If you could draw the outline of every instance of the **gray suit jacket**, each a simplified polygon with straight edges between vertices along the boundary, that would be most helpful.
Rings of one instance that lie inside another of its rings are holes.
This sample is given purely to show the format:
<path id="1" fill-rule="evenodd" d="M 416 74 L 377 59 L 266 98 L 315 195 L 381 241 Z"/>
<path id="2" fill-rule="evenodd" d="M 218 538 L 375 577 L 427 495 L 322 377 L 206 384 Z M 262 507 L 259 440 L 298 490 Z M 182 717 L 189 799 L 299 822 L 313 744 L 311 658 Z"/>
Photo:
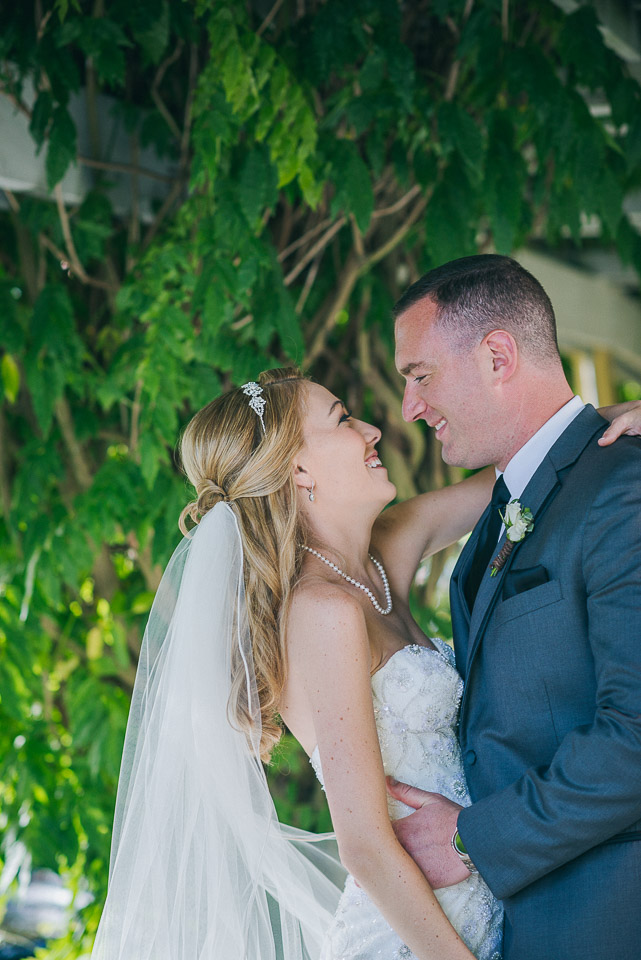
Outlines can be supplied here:
<path id="1" fill-rule="evenodd" d="M 588 405 L 552 447 L 520 499 L 534 514 L 534 530 L 515 547 L 498 576 L 484 575 L 470 619 L 463 588 L 478 536 L 478 526 L 472 534 L 452 575 L 451 600 L 457 666 L 466 681 L 460 721 L 460 741 L 473 804 L 459 815 L 459 831 L 470 855 L 495 894 L 505 902 L 508 925 L 507 955 L 514 958 L 641 957 L 641 928 L 624 930 L 627 907 L 621 908 L 621 920 L 599 884 L 612 884 L 622 871 L 636 873 L 630 902 L 641 915 L 641 843 L 641 799 L 641 441 L 627 437 L 604 449 L 596 444 L 607 423 Z M 622 927 L 615 945 L 593 944 L 606 919 Z M 592 926 L 585 942 L 579 945 L 574 924 L 566 944 L 567 910 L 572 910 L 579 924 Z M 578 917 L 579 905 L 588 903 L 591 916 Z"/>

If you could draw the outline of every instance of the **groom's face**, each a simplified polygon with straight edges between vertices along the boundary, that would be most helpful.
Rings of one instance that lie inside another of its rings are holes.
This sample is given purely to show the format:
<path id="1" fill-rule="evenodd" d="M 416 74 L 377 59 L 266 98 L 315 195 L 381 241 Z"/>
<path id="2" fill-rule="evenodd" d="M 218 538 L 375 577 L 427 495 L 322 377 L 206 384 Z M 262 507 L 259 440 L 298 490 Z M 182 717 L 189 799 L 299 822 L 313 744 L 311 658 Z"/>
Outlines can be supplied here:
<path id="1" fill-rule="evenodd" d="M 485 355 L 482 349 L 475 347 L 455 350 L 446 332 L 435 324 L 437 305 L 427 297 L 401 313 L 396 322 L 396 366 L 406 382 L 403 401 L 403 418 L 409 422 L 422 419 L 435 430 L 436 439 L 441 442 L 443 459 L 449 464 L 473 468 L 492 462 L 491 452 L 488 448 L 488 423 L 492 422 L 490 387 L 484 365 Z"/>

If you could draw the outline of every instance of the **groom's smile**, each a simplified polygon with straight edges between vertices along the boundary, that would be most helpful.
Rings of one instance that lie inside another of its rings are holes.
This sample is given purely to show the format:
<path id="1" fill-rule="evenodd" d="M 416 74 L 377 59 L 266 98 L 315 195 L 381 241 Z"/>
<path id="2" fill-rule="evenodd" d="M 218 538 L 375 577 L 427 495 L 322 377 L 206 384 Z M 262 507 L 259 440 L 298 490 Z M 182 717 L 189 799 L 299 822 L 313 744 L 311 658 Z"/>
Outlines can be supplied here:
<path id="1" fill-rule="evenodd" d="M 441 442 L 443 459 L 449 464 L 470 467 L 482 466 L 491 461 L 484 447 L 487 441 L 488 425 L 492 420 L 488 410 L 487 386 L 479 369 L 479 356 L 475 349 L 456 349 L 451 333 L 436 324 L 437 305 L 426 296 L 402 313 L 396 320 L 396 367 L 406 380 L 402 408 L 404 419 L 409 422 L 424 420 L 435 432 L 436 438 Z"/>

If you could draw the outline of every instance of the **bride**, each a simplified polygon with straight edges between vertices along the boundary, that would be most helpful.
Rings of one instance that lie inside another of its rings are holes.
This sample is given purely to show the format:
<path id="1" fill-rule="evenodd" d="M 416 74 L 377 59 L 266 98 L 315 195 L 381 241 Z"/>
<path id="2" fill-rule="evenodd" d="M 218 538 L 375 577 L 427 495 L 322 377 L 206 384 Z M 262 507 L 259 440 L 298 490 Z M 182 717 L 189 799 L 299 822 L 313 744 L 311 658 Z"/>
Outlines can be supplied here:
<path id="1" fill-rule="evenodd" d="M 293 369 L 280 369 L 215 399 L 195 415 L 181 438 L 181 462 L 198 495 L 179 518 L 184 536 L 165 571 L 145 632 L 124 749 L 115 818 L 108 895 L 92 955 L 93 960 L 459 960 L 500 958 L 502 911 L 483 881 L 461 862 L 460 883 L 435 891 L 395 837 L 392 821 L 412 811 L 386 794 L 386 775 L 470 804 L 455 732 L 462 687 L 448 645 L 425 636 L 410 615 L 408 593 L 419 562 L 467 533 L 486 507 L 495 478 L 493 469 L 382 511 L 396 493 L 376 450 L 381 431 L 352 417 L 340 400 Z M 331 853 L 331 836 L 310 835 L 278 824 L 263 767 L 281 734 L 280 717 L 306 750 L 326 792 L 342 866 Z"/>

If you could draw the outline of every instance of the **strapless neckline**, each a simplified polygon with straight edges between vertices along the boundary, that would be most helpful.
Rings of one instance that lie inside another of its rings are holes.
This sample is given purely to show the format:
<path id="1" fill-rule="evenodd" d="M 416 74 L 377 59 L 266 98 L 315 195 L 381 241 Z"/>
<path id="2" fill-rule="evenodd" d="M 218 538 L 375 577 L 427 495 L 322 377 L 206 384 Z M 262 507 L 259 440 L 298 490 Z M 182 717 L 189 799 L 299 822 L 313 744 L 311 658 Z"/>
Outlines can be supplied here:
<path id="1" fill-rule="evenodd" d="M 400 654 L 409 653 L 416 656 L 419 651 L 431 654 L 435 654 L 451 666 L 451 662 L 447 655 L 440 647 L 441 644 L 453 657 L 453 652 L 447 643 L 439 638 L 430 638 L 434 646 L 430 647 L 424 644 L 418 643 L 413 643 L 407 644 L 392 654 L 385 663 L 372 674 L 371 680 L 372 684 Z M 315 768 L 320 762 L 319 749 L 317 744 L 309 756 L 309 760 Z"/>

